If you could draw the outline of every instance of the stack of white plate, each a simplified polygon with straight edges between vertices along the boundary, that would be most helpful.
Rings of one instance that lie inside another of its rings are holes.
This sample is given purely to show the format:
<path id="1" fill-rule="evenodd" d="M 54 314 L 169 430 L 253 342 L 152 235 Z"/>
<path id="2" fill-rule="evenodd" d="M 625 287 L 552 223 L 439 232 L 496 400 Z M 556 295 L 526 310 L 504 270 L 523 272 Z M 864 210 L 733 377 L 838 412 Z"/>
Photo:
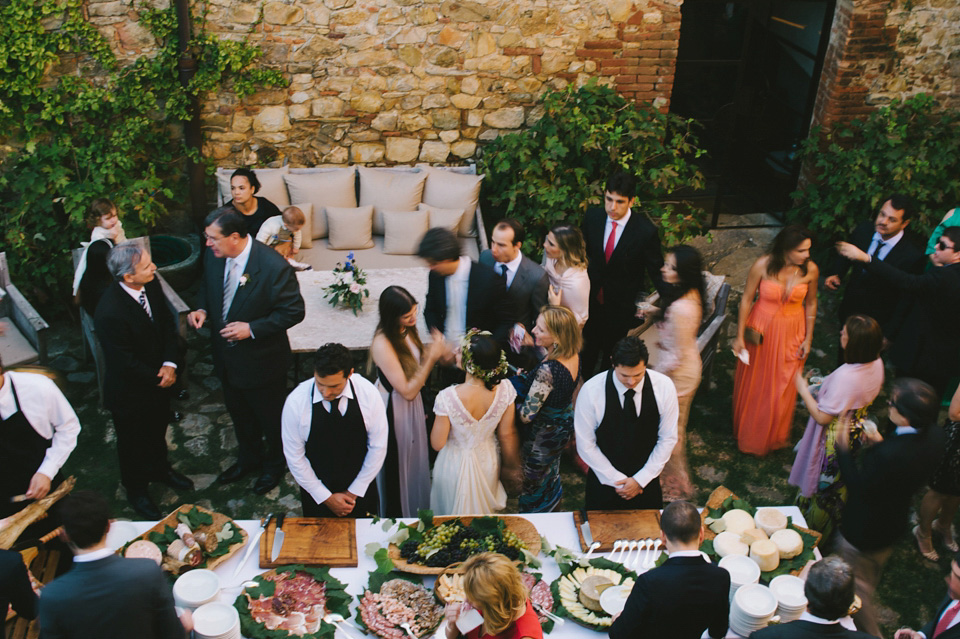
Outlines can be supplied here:
<path id="1" fill-rule="evenodd" d="M 185 573 L 174 582 L 173 591 L 175 605 L 182 608 L 197 608 L 217 599 L 221 591 L 219 578 L 214 572 L 204 569 L 196 569 Z"/>
<path id="2" fill-rule="evenodd" d="M 210 602 L 196 609 L 193 614 L 195 639 L 241 639 L 239 614 L 235 608 L 227 603 L 217 602 Z"/>
<path id="3" fill-rule="evenodd" d="M 759 584 L 749 584 L 739 588 L 736 593 L 730 611 L 730 628 L 736 633 L 744 637 L 748 637 L 755 631 L 766 627 L 776 612 L 778 604 L 777 599 L 767 587 Z"/>
<path id="4" fill-rule="evenodd" d="M 730 590 L 730 601 L 733 602 L 735 594 L 739 588 L 745 585 L 754 584 L 758 583 L 761 572 L 757 563 L 748 557 L 739 555 L 729 555 L 724 557 L 718 562 L 718 566 L 727 570 L 730 574 L 731 579 Z"/>
<path id="5" fill-rule="evenodd" d="M 791 575 L 782 575 L 771 580 L 769 587 L 779 603 L 777 613 L 783 624 L 797 619 L 801 616 L 808 603 L 804 593 L 804 581 L 798 577 Z"/>

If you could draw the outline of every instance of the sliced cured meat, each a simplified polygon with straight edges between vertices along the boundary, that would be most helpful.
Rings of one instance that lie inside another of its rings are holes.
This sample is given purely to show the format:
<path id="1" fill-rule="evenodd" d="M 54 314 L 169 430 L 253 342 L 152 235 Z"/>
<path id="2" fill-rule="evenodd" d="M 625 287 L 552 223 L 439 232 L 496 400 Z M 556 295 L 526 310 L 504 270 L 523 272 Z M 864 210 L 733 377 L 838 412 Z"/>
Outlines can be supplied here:
<path id="1" fill-rule="evenodd" d="M 276 582 L 273 596 L 261 596 L 255 600 L 246 594 L 251 616 L 255 621 L 262 624 L 269 630 L 281 629 L 296 637 L 314 633 L 319 629 L 320 621 L 326 612 L 326 585 L 306 573 L 298 572 L 267 575 L 263 578 Z"/>
<path id="2" fill-rule="evenodd" d="M 400 627 L 400 623 L 408 623 L 417 637 L 426 635 L 437 626 L 443 614 L 443 607 L 437 603 L 432 593 L 421 585 L 402 579 L 396 579 L 385 582 L 378 593 L 366 591 L 360 602 L 360 613 L 365 625 L 375 634 L 384 639 L 404 639 L 405 631 Z"/>

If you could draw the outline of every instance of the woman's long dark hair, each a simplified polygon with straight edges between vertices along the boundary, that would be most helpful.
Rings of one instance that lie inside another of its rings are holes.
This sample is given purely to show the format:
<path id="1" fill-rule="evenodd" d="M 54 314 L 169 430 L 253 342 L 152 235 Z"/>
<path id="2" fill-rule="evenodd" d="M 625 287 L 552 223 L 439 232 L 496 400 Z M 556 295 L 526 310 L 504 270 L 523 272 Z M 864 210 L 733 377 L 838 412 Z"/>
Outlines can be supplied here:
<path id="1" fill-rule="evenodd" d="M 400 323 L 400 318 L 409 312 L 417 303 L 414 297 L 405 289 L 399 286 L 390 286 L 382 292 L 379 301 L 379 322 L 375 333 L 383 334 L 390 343 L 397 355 L 406 378 L 410 379 L 416 372 L 420 365 L 419 361 L 415 358 L 406 341 L 405 337 L 409 335 L 420 352 L 423 353 L 423 345 L 415 325 L 404 330 Z"/>
<path id="2" fill-rule="evenodd" d="M 687 245 L 678 245 L 668 249 L 665 253 L 674 255 L 678 280 L 676 284 L 670 285 L 664 296 L 664 303 L 662 309 L 663 316 L 671 304 L 682 297 L 690 290 L 696 290 L 700 297 L 701 308 L 705 311 L 706 307 L 706 296 L 702 257 L 696 249 Z"/>
<path id="3" fill-rule="evenodd" d="M 799 225 L 790 225 L 783 228 L 774 239 L 767 254 L 770 256 L 767 268 L 767 275 L 774 277 L 786 266 L 786 253 L 795 249 L 804 241 L 808 239 L 812 240 L 812 233 L 807 229 Z M 807 262 L 800 266 L 801 274 L 807 275 Z"/>

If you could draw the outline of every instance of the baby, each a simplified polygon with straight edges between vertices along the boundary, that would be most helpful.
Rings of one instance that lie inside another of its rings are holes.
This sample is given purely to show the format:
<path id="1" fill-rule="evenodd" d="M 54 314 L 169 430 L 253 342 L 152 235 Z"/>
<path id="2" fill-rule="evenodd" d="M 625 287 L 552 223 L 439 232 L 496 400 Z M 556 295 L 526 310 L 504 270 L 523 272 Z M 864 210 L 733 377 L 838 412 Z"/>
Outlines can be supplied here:
<path id="1" fill-rule="evenodd" d="M 293 268 L 299 271 L 312 269 L 310 265 L 295 260 L 291 257 L 299 252 L 302 237 L 301 230 L 305 223 L 305 215 L 297 206 L 289 206 L 283 211 L 282 215 L 269 218 L 264 222 L 256 236 L 256 240 L 274 248 L 279 253 L 286 258 Z"/>

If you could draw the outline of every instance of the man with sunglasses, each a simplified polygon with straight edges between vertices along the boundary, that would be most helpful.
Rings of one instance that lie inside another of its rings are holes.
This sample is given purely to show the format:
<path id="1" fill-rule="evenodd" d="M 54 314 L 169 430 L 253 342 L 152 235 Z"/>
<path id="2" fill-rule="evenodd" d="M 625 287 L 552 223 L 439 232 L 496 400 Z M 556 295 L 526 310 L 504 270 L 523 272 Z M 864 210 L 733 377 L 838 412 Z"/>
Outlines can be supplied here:
<path id="1" fill-rule="evenodd" d="M 956 330 L 955 319 L 960 313 L 960 227 L 950 227 L 944 231 L 931 258 L 934 267 L 921 275 L 905 273 L 882 261 L 874 259 L 856 246 L 843 242 L 837 243 L 837 250 L 844 258 L 864 264 L 865 271 L 881 279 L 887 287 L 903 294 L 902 312 L 885 329 L 885 333 L 893 342 L 889 357 L 896 369 L 897 375 L 918 378 L 932 385 L 941 396 L 945 393 L 950 378 L 954 376 L 960 367 L 960 331 Z"/>
<path id="2" fill-rule="evenodd" d="M 874 259 L 907 273 L 918 274 L 923 271 L 924 255 L 908 226 L 917 210 L 917 202 L 912 198 L 902 194 L 893 194 L 884 201 L 874 220 L 865 220 L 856 227 L 850 236 L 850 243 Z M 845 280 L 846 286 L 839 308 L 839 319 L 841 326 L 852 314 L 862 314 L 874 318 L 885 332 L 895 312 L 900 295 L 898 291 L 892 290 L 884 279 L 843 257 L 833 260 L 824 282 L 827 289 L 838 290 Z M 839 348 L 839 361 L 843 364 L 843 351 Z"/>
<path id="3" fill-rule="evenodd" d="M 889 418 L 895 428 L 881 443 L 861 449 L 856 464 L 850 450 L 850 421 L 841 421 L 837 428 L 836 442 L 838 463 L 848 490 L 848 494 L 834 548 L 842 558 L 853 567 L 856 580 L 856 592 L 862 600 L 862 609 L 853 617 L 858 629 L 877 637 L 882 636 L 873 610 L 872 595 L 880 580 L 883 566 L 892 553 L 893 547 L 906 531 L 914 493 L 926 483 L 932 470 L 938 463 L 943 451 L 944 432 L 936 423 L 940 406 L 939 396 L 931 386 L 917 379 L 901 378 L 894 381 L 891 391 Z"/>

